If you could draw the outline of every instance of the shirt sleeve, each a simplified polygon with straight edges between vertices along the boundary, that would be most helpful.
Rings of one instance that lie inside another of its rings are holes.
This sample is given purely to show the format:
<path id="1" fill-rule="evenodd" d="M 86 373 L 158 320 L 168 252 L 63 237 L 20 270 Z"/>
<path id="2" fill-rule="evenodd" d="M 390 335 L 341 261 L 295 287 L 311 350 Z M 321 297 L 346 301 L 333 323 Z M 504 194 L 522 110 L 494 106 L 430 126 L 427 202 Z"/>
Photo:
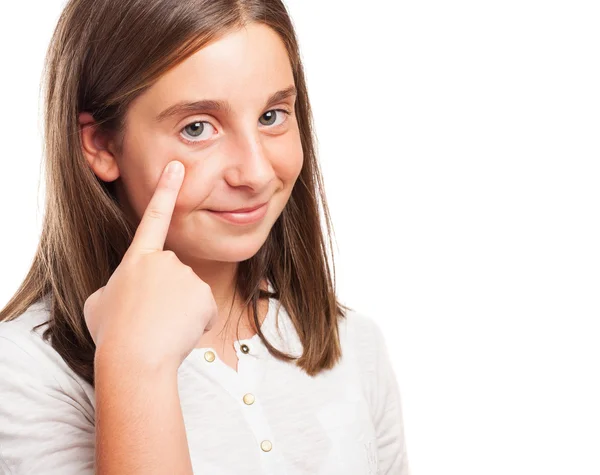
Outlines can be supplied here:
<path id="1" fill-rule="evenodd" d="M 374 416 L 379 464 L 377 474 L 382 475 L 410 475 L 404 433 L 404 427 L 399 386 L 391 362 L 385 339 L 379 325 L 373 324 L 376 353 L 376 377 L 375 386 L 378 390 L 374 411 Z"/>
<path id="2" fill-rule="evenodd" d="M 6 334 L 0 335 L 0 474 L 17 475 L 37 473 L 47 475 L 90 475 L 94 474 L 95 438 L 94 422 L 71 391 L 59 383 L 60 377 L 56 373 L 59 367 L 41 357 L 44 353 L 37 351 L 34 343 L 15 332 L 15 338 Z"/>

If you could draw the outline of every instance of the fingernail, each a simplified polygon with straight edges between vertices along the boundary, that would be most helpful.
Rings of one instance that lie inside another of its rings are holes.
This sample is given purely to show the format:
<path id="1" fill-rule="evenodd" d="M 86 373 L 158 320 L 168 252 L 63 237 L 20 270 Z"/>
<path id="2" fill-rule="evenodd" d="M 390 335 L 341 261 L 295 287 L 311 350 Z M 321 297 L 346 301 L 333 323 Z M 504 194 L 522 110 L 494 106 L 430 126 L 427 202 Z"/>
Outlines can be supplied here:
<path id="1" fill-rule="evenodd" d="M 167 167 L 167 173 L 171 176 L 178 176 L 181 172 L 183 169 L 183 165 L 181 162 L 177 161 L 172 161 Z"/>

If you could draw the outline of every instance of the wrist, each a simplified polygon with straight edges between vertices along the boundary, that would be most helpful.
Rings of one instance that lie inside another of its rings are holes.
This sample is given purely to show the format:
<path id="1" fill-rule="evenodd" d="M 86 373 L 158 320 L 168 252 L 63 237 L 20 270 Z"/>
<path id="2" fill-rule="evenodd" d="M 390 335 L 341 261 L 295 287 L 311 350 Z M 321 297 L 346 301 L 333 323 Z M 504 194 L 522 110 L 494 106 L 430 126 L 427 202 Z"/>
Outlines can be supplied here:
<path id="1" fill-rule="evenodd" d="M 95 372 L 102 372 L 121 373 L 125 375 L 140 374 L 154 378 L 166 378 L 177 374 L 177 366 L 167 358 L 161 357 L 156 354 L 150 355 L 138 350 L 130 344 L 123 345 L 110 342 L 112 343 L 104 343 L 96 347 L 94 362 Z"/>

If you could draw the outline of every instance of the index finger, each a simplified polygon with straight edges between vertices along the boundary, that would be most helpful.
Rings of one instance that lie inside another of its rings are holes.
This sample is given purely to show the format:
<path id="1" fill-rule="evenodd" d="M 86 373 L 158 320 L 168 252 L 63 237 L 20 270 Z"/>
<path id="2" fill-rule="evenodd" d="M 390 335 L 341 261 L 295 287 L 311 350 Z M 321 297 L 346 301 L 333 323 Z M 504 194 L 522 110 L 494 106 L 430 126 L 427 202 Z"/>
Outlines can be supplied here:
<path id="1" fill-rule="evenodd" d="M 163 171 L 153 195 L 142 217 L 130 246 L 125 254 L 140 254 L 158 251 L 163 251 L 177 197 L 183 181 L 184 173 L 184 167 L 182 163 L 178 161 L 171 161 Z"/>

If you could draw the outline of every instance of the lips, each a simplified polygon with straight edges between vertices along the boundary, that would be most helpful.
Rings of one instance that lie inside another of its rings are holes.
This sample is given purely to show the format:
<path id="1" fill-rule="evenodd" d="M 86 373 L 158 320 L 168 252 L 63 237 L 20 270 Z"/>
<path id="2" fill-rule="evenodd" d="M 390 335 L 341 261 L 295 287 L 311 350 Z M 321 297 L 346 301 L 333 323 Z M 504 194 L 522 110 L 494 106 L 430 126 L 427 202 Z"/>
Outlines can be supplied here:
<path id="1" fill-rule="evenodd" d="M 233 210 L 208 210 L 211 211 L 215 212 L 232 213 L 241 213 L 250 212 L 262 207 L 267 203 L 262 203 L 251 207 L 241 208 Z"/>
<path id="2" fill-rule="evenodd" d="M 206 210 L 212 215 L 231 224 L 242 225 L 248 225 L 256 223 L 262 220 L 266 215 L 268 207 L 268 202 L 252 208 L 242 208 L 250 211 L 235 212 Z"/>

